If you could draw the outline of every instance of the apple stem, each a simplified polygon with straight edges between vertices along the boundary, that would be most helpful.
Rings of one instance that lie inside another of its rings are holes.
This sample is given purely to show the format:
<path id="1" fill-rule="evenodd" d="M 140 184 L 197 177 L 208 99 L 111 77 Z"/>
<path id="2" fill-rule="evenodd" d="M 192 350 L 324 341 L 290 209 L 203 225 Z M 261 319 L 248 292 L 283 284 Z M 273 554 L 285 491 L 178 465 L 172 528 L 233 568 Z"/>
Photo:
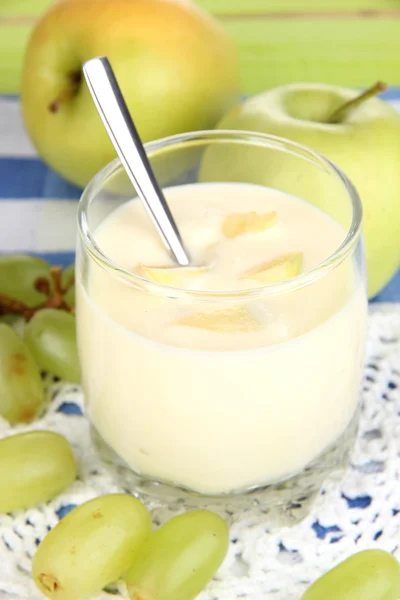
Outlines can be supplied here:
<path id="1" fill-rule="evenodd" d="M 60 109 L 63 104 L 77 94 L 81 83 L 81 74 L 78 70 L 78 72 L 73 72 L 68 75 L 68 81 L 67 85 L 53 101 L 49 104 L 48 108 L 50 112 L 56 114 Z"/>
<path id="2" fill-rule="evenodd" d="M 333 113 L 327 121 L 327 123 L 332 124 L 338 123 L 343 120 L 344 117 L 355 108 L 368 99 L 375 96 L 381 92 L 385 91 L 387 89 L 387 85 L 380 81 L 375 84 L 363 92 L 359 95 L 345 103 L 336 110 Z"/>

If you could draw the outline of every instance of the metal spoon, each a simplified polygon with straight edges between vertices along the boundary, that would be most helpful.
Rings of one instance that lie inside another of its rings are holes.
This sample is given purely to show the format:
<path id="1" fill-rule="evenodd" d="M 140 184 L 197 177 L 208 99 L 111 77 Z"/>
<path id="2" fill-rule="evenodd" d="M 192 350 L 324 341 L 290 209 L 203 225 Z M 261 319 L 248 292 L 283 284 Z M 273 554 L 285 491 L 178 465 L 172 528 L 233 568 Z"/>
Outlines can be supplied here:
<path id="1" fill-rule="evenodd" d="M 109 61 L 106 57 L 99 57 L 87 61 L 83 66 L 83 72 L 93 99 L 104 125 L 128 176 L 132 182 L 139 196 L 144 203 L 163 241 L 179 265 L 186 266 L 190 263 L 189 256 L 184 247 L 180 234 L 162 191 L 157 181 L 148 159 L 141 140 L 133 122 Z"/>

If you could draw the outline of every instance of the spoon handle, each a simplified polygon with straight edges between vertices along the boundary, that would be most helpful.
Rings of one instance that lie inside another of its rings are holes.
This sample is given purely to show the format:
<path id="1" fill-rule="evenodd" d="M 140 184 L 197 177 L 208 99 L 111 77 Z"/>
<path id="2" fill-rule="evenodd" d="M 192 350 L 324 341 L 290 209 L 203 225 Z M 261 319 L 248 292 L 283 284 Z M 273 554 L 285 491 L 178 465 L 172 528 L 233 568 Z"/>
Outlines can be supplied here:
<path id="1" fill-rule="evenodd" d="M 131 117 L 110 63 L 106 57 L 99 57 L 87 61 L 83 66 L 83 72 L 93 99 L 104 125 L 122 163 L 139 196 L 148 210 L 158 231 L 167 247 L 172 253 L 179 265 L 185 266 L 189 264 L 189 257 L 184 247 L 178 229 L 152 169 L 140 138 Z"/>

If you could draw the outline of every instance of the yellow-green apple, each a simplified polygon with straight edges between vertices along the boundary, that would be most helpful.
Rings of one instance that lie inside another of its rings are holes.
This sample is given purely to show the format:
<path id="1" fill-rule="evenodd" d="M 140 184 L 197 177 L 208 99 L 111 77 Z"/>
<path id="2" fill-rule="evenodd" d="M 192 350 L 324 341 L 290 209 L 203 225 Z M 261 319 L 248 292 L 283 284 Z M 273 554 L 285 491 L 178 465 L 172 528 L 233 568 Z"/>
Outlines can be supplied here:
<path id="1" fill-rule="evenodd" d="M 360 94 L 351 89 L 321 84 L 298 83 L 279 87 L 250 98 L 242 104 L 232 109 L 219 123 L 218 128 L 248 130 L 272 134 L 295 141 L 317 150 L 339 166 L 349 177 L 357 189 L 363 203 L 369 297 L 376 295 L 394 274 L 400 265 L 400 115 L 387 102 L 371 96 L 383 88 L 378 84 L 365 93 Z M 252 171 L 251 180 L 285 189 L 283 183 L 286 179 L 293 182 L 292 190 L 319 205 L 328 201 L 335 204 L 334 190 L 317 189 L 321 183 L 316 174 L 300 178 L 295 171 L 293 157 L 286 153 L 275 153 L 270 166 L 261 165 L 255 152 L 247 163 L 240 157 L 241 165 L 235 164 L 236 175 L 243 179 L 245 170 Z M 218 162 L 213 155 L 214 169 L 218 169 Z M 260 160 L 265 160 L 265 154 L 259 153 Z"/>
<path id="2" fill-rule="evenodd" d="M 235 49 L 217 22 L 205 12 L 187 0 L 61 0 L 49 9 L 34 29 L 25 57 L 22 90 L 22 105 L 24 121 L 29 134 L 39 153 L 48 164 L 67 179 L 82 186 L 102 167 L 116 156 L 81 76 L 81 66 L 86 60 L 99 55 L 106 55 L 112 64 L 130 110 L 144 142 L 180 132 L 214 127 L 217 121 L 237 99 L 238 87 L 238 67 Z"/>

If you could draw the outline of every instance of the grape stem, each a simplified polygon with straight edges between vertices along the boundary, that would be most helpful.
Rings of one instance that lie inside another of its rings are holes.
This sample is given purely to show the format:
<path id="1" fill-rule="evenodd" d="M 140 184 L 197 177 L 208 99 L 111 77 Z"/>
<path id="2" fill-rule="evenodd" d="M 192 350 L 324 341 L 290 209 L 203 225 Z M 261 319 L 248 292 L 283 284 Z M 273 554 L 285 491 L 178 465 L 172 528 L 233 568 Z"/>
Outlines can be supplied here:
<path id="1" fill-rule="evenodd" d="M 28 307 L 25 303 L 0 293 L 0 315 L 10 313 L 20 315 L 28 322 L 39 310 L 46 308 L 51 308 L 63 310 L 67 312 L 72 312 L 72 308 L 65 303 L 63 297 L 75 283 L 74 276 L 65 287 L 62 286 L 61 279 L 62 268 L 58 266 L 50 268 L 50 274 L 53 285 L 52 291 L 49 281 L 45 278 L 38 278 L 35 282 L 35 289 L 47 296 L 47 299 L 42 303 L 34 307 Z"/>

